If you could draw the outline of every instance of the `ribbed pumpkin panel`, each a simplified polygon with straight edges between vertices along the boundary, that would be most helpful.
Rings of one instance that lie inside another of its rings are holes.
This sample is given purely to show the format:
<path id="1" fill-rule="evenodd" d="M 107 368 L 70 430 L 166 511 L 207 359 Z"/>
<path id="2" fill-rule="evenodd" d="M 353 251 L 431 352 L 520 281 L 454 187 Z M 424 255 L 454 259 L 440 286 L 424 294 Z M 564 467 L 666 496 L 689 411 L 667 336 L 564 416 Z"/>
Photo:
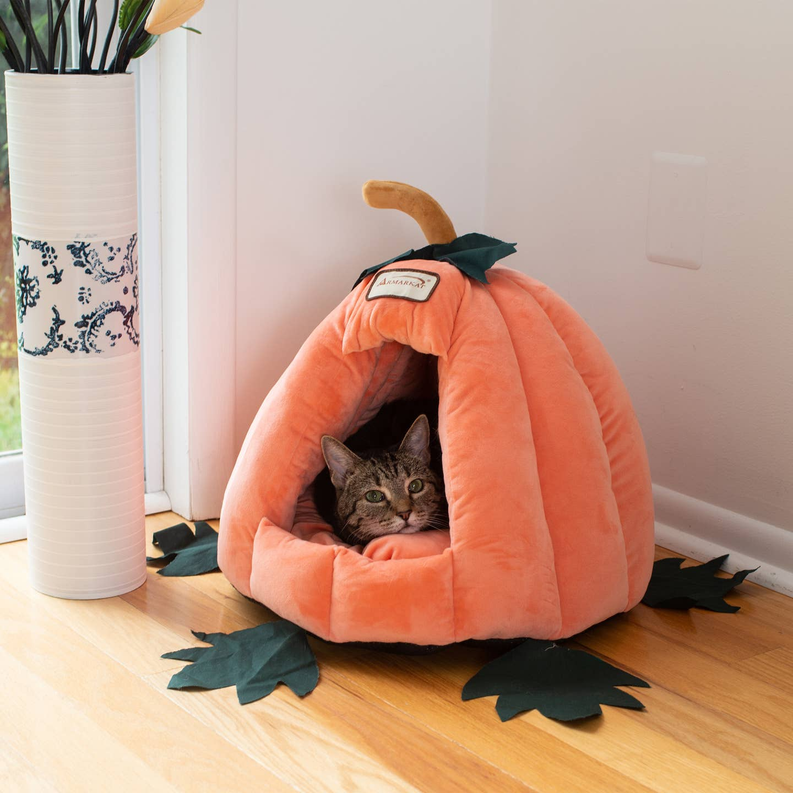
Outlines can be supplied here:
<path id="1" fill-rule="evenodd" d="M 650 471 L 645 444 L 628 392 L 613 361 L 597 336 L 574 309 L 557 294 L 539 281 L 507 268 L 498 268 L 500 272 L 530 294 L 544 310 L 570 354 L 572 360 L 591 395 L 600 419 L 603 441 L 607 450 L 611 472 L 611 485 L 619 513 L 624 540 L 629 587 L 623 611 L 634 607 L 644 595 L 651 574 L 654 555 L 654 512 Z"/>
<path id="2" fill-rule="evenodd" d="M 455 623 L 458 638 L 505 638 L 526 634 L 542 636 L 557 635 L 561 622 L 553 549 L 546 523 L 529 412 L 527 408 L 519 362 L 510 338 L 510 331 L 488 287 L 467 281 L 446 359 L 439 362 L 440 430 L 451 525 L 454 566 Z"/>
<path id="3" fill-rule="evenodd" d="M 532 297 L 521 295 L 514 282 L 493 271 L 489 291 L 511 331 L 511 342 L 519 361 L 526 406 L 534 428 L 533 439 L 537 460 L 541 498 L 553 548 L 562 617 L 559 637 L 581 630 L 583 624 L 604 619 L 622 609 L 627 597 L 627 576 L 624 544 L 618 509 L 611 487 L 611 471 L 607 451 L 602 438 L 600 419 L 591 395 L 575 366 L 567 348 L 543 309 Z"/>

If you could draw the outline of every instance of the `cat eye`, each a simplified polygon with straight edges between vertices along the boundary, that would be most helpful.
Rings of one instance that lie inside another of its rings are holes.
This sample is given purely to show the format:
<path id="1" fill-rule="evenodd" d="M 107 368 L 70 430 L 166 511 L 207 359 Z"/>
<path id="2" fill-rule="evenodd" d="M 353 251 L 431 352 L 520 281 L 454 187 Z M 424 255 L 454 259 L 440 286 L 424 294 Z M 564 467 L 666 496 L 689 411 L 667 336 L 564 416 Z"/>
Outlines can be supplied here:
<path id="1" fill-rule="evenodd" d="M 411 481 L 408 486 L 408 490 L 412 493 L 418 493 L 422 491 L 424 486 L 423 480 L 417 478 Z"/>
<path id="2" fill-rule="evenodd" d="M 371 490 L 365 493 L 365 497 L 367 501 L 373 503 L 377 503 L 381 502 L 385 500 L 385 494 L 381 491 L 375 490 Z"/>

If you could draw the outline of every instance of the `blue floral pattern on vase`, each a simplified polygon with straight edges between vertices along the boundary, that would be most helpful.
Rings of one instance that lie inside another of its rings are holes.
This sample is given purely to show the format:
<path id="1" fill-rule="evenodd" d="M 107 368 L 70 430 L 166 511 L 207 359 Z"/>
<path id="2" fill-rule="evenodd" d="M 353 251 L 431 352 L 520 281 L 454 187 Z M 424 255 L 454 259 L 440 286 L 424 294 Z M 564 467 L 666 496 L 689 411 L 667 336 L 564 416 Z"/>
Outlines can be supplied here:
<path id="1" fill-rule="evenodd" d="M 65 323 L 61 318 L 57 309 L 54 305 L 51 309 L 52 313 L 51 323 L 45 334 L 47 340 L 46 344 L 33 349 L 25 347 L 24 333 L 20 332 L 18 343 L 18 350 L 34 356 L 45 356 L 61 347 L 64 341 L 63 336 L 60 330 Z"/>
<path id="2" fill-rule="evenodd" d="M 137 350 L 140 340 L 137 326 L 138 310 L 137 234 L 129 237 L 99 241 L 74 241 L 54 242 L 13 236 L 19 351 L 32 356 L 70 357 L 76 355 L 114 356 Z"/>
<path id="3" fill-rule="evenodd" d="M 108 240 L 98 244 L 86 242 L 76 242 L 66 246 L 72 257 L 74 265 L 83 269 L 86 274 L 103 284 L 119 281 L 126 273 L 132 273 L 134 268 L 133 261 L 136 261 L 135 250 L 137 242 L 137 235 L 133 235 L 127 244 L 125 253 L 117 263 L 117 260 L 122 251 L 122 246 L 113 246 Z"/>
<path id="4" fill-rule="evenodd" d="M 22 323 L 27 311 L 35 307 L 40 296 L 39 280 L 35 275 L 31 275 L 29 266 L 23 266 L 16 270 L 15 275 L 15 291 L 18 323 Z"/>

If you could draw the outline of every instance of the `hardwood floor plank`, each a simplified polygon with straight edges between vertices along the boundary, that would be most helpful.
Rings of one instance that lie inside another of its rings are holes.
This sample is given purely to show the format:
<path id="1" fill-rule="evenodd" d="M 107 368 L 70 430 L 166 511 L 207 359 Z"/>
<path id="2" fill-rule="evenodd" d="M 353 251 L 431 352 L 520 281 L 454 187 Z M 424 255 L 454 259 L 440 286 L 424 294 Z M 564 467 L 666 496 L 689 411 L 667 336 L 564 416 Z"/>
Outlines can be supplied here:
<path id="1" fill-rule="evenodd" d="M 793 696 L 793 650 L 786 648 L 780 648 L 738 662 L 736 666 L 756 679 L 762 680 L 769 684 L 783 689 Z M 793 780 L 792 773 L 790 779 Z"/>
<path id="2" fill-rule="evenodd" d="M 146 678 L 179 705 L 205 722 L 217 725 L 227 737 L 232 737 L 263 764 L 278 763 L 272 769 L 300 789 L 311 789 L 311 779 L 325 780 L 329 790 L 424 790 L 440 793 L 471 790 L 526 791 L 530 787 L 494 765 L 484 762 L 465 748 L 428 728 L 419 721 L 378 699 L 353 696 L 324 673 L 316 690 L 300 701 L 287 688 L 281 688 L 262 701 L 241 708 L 232 689 L 194 694 L 167 690 L 168 674 L 159 673 Z M 273 754 L 272 747 L 281 749 Z"/>
<path id="3" fill-rule="evenodd" d="M 146 683 L 84 639 L 72 628 L 50 616 L 40 601 L 43 595 L 22 596 L 4 580 L 0 580 L 0 646 L 29 677 L 38 678 L 47 692 L 38 699 L 37 720 L 30 724 L 32 732 L 20 750 L 36 766 L 48 764 L 48 753 L 39 753 L 35 758 L 25 753 L 40 740 L 50 750 L 59 750 L 59 742 L 65 735 L 83 744 L 79 753 L 76 745 L 64 757 L 64 765 L 72 756 L 76 790 L 115 790 L 114 786 L 78 787 L 79 779 L 91 781 L 93 754 L 84 750 L 95 742 L 101 748 L 104 735 L 112 748 L 102 749 L 112 761 L 114 753 L 131 767 L 128 780 L 151 780 L 129 790 L 176 790 L 193 791 L 205 788 L 247 790 L 260 785 L 277 792 L 291 789 L 234 745 L 219 738 L 218 734 L 185 714 Z M 69 709 L 58 711 L 50 720 L 44 717 L 49 706 L 59 702 Z M 26 707 L 25 685 L 15 693 L 22 698 L 19 707 Z M 75 710 L 81 718 L 71 718 Z"/>
<path id="4" fill-rule="evenodd" d="M 21 661 L 4 648 L 0 648 L 0 665 L 3 683 L 0 687 L 0 735 L 17 757 L 24 757 L 44 790 L 48 787 L 67 793 L 91 793 L 98 790 L 138 793 L 145 790 L 176 791 L 157 771 L 147 758 L 140 757 L 94 722 L 91 716 L 85 714 L 83 704 L 70 699 L 59 686 L 51 686 L 27 668 L 29 663 Z M 9 627 L 9 621 L 4 616 L 0 621 L 0 628 L 5 632 Z M 40 650 L 33 639 L 33 652 Z"/>
<path id="5" fill-rule="evenodd" d="M 650 630 L 671 642 L 711 656 L 722 661 L 733 662 L 778 648 L 783 644 L 778 631 L 771 631 L 759 622 L 745 618 L 747 614 L 741 614 L 741 633 L 736 635 L 734 615 L 718 614 L 700 609 L 681 610 L 650 608 L 640 604 L 631 611 L 619 617 L 641 629 Z M 728 597 L 729 602 L 737 602 L 737 598 Z"/>
<path id="6" fill-rule="evenodd" d="M 382 653 L 371 653 L 334 667 L 335 679 L 342 675 L 339 685 L 355 696 L 384 701 L 415 718 L 446 738 L 466 747 L 484 760 L 527 782 L 539 790 L 563 793 L 589 793 L 594 790 L 632 793 L 649 789 L 526 721 L 517 728 L 514 723 L 500 724 L 490 700 L 484 708 L 480 703 L 462 703 L 461 696 L 463 678 L 467 672 L 455 678 L 442 674 L 432 661 L 439 656 L 428 657 L 425 663 L 417 659 L 389 657 Z M 471 651 L 459 651 L 467 656 L 462 667 L 473 671 L 482 664 L 471 660 Z M 442 655 L 458 652 L 450 649 Z"/>
<path id="7" fill-rule="evenodd" d="M 775 637 L 778 646 L 786 648 L 793 651 L 793 599 L 777 592 L 773 592 L 753 584 L 747 584 L 747 590 L 751 593 L 751 597 L 740 593 L 733 602 L 741 607 L 742 622 L 746 627 L 736 627 L 736 634 L 740 637 L 745 629 L 751 632 L 764 631 L 767 635 Z"/>
<path id="8" fill-rule="evenodd" d="M 472 658 L 471 649 L 460 647 L 432 656 L 412 658 L 375 654 L 351 660 L 344 671 L 354 687 L 363 687 L 370 696 L 382 696 L 410 712 L 423 711 L 426 719 L 444 731 L 449 730 L 463 742 L 499 741 L 507 748 L 501 761 L 506 764 L 520 762 L 516 755 L 522 748 L 539 744 L 556 762 L 556 786 L 561 789 L 577 778 L 568 770 L 588 771 L 597 779 L 597 767 L 605 767 L 613 776 L 603 790 L 619 789 L 619 776 L 632 780 L 626 789 L 664 791 L 757 791 L 766 789 L 741 773 L 736 773 L 647 724 L 647 713 L 604 707 L 605 717 L 573 726 L 554 722 L 533 711 L 501 725 L 494 710 L 494 698 L 461 703 L 459 699 L 462 686 L 486 661 L 487 655 Z M 581 763 L 559 764 L 554 742 L 566 743 L 568 758 L 580 753 L 588 759 Z M 551 776 L 542 789 L 555 790 L 552 765 L 546 770 Z M 642 689 L 633 692 L 644 699 L 646 691 Z M 598 790 L 594 784 L 588 789 Z"/>
<path id="9" fill-rule="evenodd" d="M 29 587 L 25 562 L 24 543 L 17 549 L 11 549 L 3 574 L 4 579 L 23 595 L 35 599 L 36 605 L 49 615 L 74 628 L 83 638 L 102 650 L 111 658 L 137 674 L 144 675 L 164 670 L 178 668 L 178 662 L 160 658 L 163 645 L 181 641 L 179 636 L 150 620 L 141 618 L 141 612 L 120 598 L 86 601 L 53 598 L 33 593 Z"/>
<path id="10" fill-rule="evenodd" d="M 0 744 L 0 789 L 7 793 L 58 793 L 57 789 L 24 757 L 12 747 L 5 731 L 1 734 L 6 738 Z M 0 708 L 4 705 L 2 694 L 0 694 Z M 0 715 L 0 725 L 4 721 Z"/>
<path id="11" fill-rule="evenodd" d="M 687 643 L 701 651 L 707 645 L 707 652 L 728 660 L 746 657 L 780 647 L 793 648 L 793 618 L 791 614 L 792 599 L 780 593 L 765 588 L 747 580 L 727 595 L 726 601 L 740 607 L 741 624 L 737 631 L 734 621 L 713 619 L 719 614 L 702 609 L 681 610 L 655 609 L 639 606 L 634 610 L 651 629 L 674 638 L 677 643 Z M 656 558 L 681 557 L 681 555 L 662 548 L 656 548 Z M 689 560 L 686 564 L 695 563 Z"/>
<path id="12" fill-rule="evenodd" d="M 646 628 L 639 627 L 622 615 L 591 629 L 576 637 L 577 642 L 650 682 L 655 683 L 709 709 L 729 716 L 793 745 L 793 695 L 741 670 L 737 666 L 668 640 Z M 737 619 L 737 615 L 713 614 L 714 618 Z"/>
<path id="13" fill-rule="evenodd" d="M 653 730 L 663 733 L 693 750 L 742 776 L 778 793 L 790 793 L 793 776 L 793 755 L 788 744 L 753 727 L 695 703 L 668 690 L 657 686 L 638 692 L 647 709 L 644 715 L 645 724 Z"/>
<path id="14" fill-rule="evenodd" d="M 147 678 L 148 683 L 188 714 L 216 730 L 226 739 L 233 742 L 281 778 L 288 779 L 296 790 L 345 791 L 412 791 L 416 789 L 369 758 L 333 730 L 327 732 L 306 706 L 316 692 L 299 701 L 291 692 L 278 689 L 264 701 L 240 707 L 234 690 L 180 692 L 167 689 L 169 673 L 158 673 Z"/>

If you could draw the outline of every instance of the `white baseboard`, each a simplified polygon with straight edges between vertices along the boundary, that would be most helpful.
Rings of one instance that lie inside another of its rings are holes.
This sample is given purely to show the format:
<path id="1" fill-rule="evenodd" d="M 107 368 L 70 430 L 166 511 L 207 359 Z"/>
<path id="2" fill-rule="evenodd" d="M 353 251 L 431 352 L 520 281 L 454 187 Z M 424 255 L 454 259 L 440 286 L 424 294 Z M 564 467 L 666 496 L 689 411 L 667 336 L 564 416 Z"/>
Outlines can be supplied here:
<path id="1" fill-rule="evenodd" d="M 0 544 L 26 539 L 26 522 L 25 515 L 11 517 L 0 520 Z M 169 511 L 171 507 L 170 499 L 165 491 L 145 494 L 145 509 L 146 515 Z"/>
<path id="2" fill-rule="evenodd" d="M 145 493 L 145 514 L 149 515 L 169 511 L 171 510 L 171 502 L 168 494 L 164 491 Z"/>
<path id="3" fill-rule="evenodd" d="M 758 567 L 760 568 L 747 579 L 793 597 L 793 532 L 727 510 L 655 484 L 653 488 L 656 513 L 656 544 L 701 561 L 725 554 L 730 554 L 724 569 L 730 572 Z"/>
<path id="4" fill-rule="evenodd" d="M 10 517 L 0 520 L 0 544 L 20 540 L 26 538 L 26 520 L 24 515 L 20 516 Z"/>

